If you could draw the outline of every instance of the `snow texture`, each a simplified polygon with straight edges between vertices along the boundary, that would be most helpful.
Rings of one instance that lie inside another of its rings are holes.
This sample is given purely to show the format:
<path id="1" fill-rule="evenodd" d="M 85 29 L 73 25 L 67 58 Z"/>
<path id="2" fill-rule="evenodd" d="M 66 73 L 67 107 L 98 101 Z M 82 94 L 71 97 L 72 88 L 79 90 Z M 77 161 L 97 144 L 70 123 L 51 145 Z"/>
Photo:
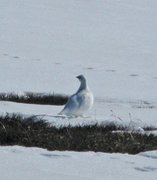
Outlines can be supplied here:
<path id="1" fill-rule="evenodd" d="M 22 104 L 0 101 L 0 114 L 11 113 L 20 113 L 28 115 L 36 115 L 45 114 L 44 118 L 55 125 L 66 125 L 71 124 L 74 126 L 80 124 L 115 122 L 133 127 L 139 128 L 148 125 L 157 126 L 157 59 L 157 0 L 92 0 L 88 1 L 80 0 L 70 0 L 66 1 L 60 0 L 16 0 L 12 1 L 8 0 L 0 0 L 0 44 L 0 92 L 9 92 L 22 93 L 26 91 L 41 92 L 47 93 L 51 92 L 71 95 L 77 86 L 77 82 L 71 83 L 76 75 L 80 74 L 84 74 L 87 78 L 95 98 L 95 102 L 93 107 L 87 114 L 91 118 L 80 118 L 66 119 L 50 117 L 61 111 L 62 107 L 35 105 Z M 133 180 L 146 179 L 156 180 L 157 174 L 157 168 L 156 163 L 157 155 L 157 151 L 141 153 L 137 155 L 96 153 L 90 152 L 83 153 L 73 152 L 49 152 L 45 150 L 34 148 L 10 147 L 0 147 L 0 165 L 1 179 L 10 180 L 33 179 L 52 179 L 57 180 L 64 179 L 88 179 L 93 180 L 99 179 Z"/>
<path id="2" fill-rule="evenodd" d="M 34 179 L 43 180 L 105 180 L 140 180 L 138 179 L 147 180 L 156 180 L 157 172 L 157 151 L 153 151 L 142 153 L 136 155 L 132 155 L 116 153 L 109 154 L 107 153 L 82 152 L 78 153 L 78 152 L 67 151 L 63 152 L 55 151 L 51 152 L 43 149 L 37 148 L 28 148 L 16 146 L 9 146 L 7 147 L 0 147 L 0 161 L 1 159 L 0 167 L 1 179 L 10 180 L 36 180 Z"/>

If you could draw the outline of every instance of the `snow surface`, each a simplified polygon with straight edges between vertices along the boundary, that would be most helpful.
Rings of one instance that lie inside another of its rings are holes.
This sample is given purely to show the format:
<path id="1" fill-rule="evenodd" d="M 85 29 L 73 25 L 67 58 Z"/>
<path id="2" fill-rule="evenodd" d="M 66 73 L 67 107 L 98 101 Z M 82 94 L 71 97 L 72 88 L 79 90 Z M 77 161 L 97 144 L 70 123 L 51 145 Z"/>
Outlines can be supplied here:
<path id="1" fill-rule="evenodd" d="M 115 121 L 123 124 L 130 124 L 131 121 L 136 127 L 141 126 L 150 125 L 157 126 L 157 59 L 157 0 L 92 0 L 88 1 L 82 0 L 69 0 L 65 1 L 59 0 L 0 0 L 0 8 L 0 92 L 11 92 L 22 93 L 27 91 L 51 93 L 58 93 L 71 95 L 75 92 L 78 86 L 78 82 L 75 78 L 76 75 L 83 74 L 87 77 L 90 87 L 95 97 L 95 103 L 93 108 L 88 115 L 91 118 L 63 119 L 51 117 L 61 111 L 62 107 L 20 104 L 0 101 L 0 113 L 5 114 L 6 112 L 13 113 L 17 112 L 28 115 L 34 115 L 45 114 L 44 118 L 56 125 L 66 125 L 70 123 L 73 125 L 97 122 Z M 51 179 L 50 175 L 54 177 L 53 179 L 91 179 L 156 179 L 156 151 L 133 156 L 125 154 L 106 154 L 100 153 L 96 154 L 91 152 L 86 153 L 60 152 L 48 152 L 44 150 L 19 148 L 15 149 L 11 147 L 1 147 L 0 160 L 4 162 L 0 164 L 1 178 L 6 179 L 21 179 L 26 178 L 25 173 L 32 179 Z M 40 151 L 47 153 L 52 155 L 43 156 Z M 61 174 L 63 171 L 65 175 Z"/>
<path id="2" fill-rule="evenodd" d="M 105 180 L 137 180 L 141 179 L 146 180 L 156 180 L 157 172 L 157 151 L 153 151 L 137 154 L 139 155 L 132 155 L 115 153 L 111 154 L 107 153 L 82 152 L 78 153 L 78 152 L 67 151 L 63 152 L 55 151 L 51 152 L 43 149 L 35 148 L 26 148 L 18 146 L 6 147 L 0 147 L 0 159 L 1 161 L 0 166 L 0 170 L 1 178 L 7 180 L 36 180 L 34 179 L 43 180 Z"/>

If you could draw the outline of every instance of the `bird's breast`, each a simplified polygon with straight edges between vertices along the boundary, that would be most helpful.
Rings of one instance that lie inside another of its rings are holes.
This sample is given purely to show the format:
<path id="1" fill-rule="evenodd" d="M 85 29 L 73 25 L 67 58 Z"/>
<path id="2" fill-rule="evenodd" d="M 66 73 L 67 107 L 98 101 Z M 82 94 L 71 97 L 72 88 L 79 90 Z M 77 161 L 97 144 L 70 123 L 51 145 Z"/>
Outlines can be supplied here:
<path id="1" fill-rule="evenodd" d="M 78 98 L 80 99 L 80 107 L 82 107 L 84 109 L 88 109 L 92 107 L 94 100 L 92 92 L 88 91 L 83 91 L 78 94 Z"/>

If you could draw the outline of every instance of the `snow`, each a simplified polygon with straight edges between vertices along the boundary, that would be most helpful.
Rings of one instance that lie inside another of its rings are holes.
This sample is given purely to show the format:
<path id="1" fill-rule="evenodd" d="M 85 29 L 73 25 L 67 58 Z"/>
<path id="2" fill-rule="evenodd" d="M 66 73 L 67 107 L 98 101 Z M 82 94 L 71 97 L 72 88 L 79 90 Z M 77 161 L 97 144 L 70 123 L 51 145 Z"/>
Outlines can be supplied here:
<path id="1" fill-rule="evenodd" d="M 21 93 L 29 91 L 33 92 L 58 93 L 70 95 L 77 91 L 78 83 L 75 79 L 76 75 L 83 74 L 87 77 L 90 88 L 94 94 L 95 100 L 94 106 L 91 111 L 87 114 L 87 118 L 68 119 L 56 118 L 52 117 L 61 111 L 62 107 L 22 104 L 0 101 L 0 114 L 11 113 L 21 113 L 27 115 L 38 115 L 45 114 L 44 118 L 55 125 L 64 125 L 71 124 L 75 126 L 76 124 L 102 123 L 115 121 L 121 124 L 127 125 L 133 122 L 133 126 L 140 127 L 152 125 L 157 127 L 157 70 L 157 63 L 156 59 L 157 55 L 157 4 L 156 0 L 96 0 L 85 1 L 83 0 L 70 0 L 66 1 L 58 0 L 16 0 L 12 1 L 8 0 L 1 0 L 0 5 L 1 9 L 0 14 L 0 92 L 12 92 Z M 7 179 L 52 179 L 73 179 L 156 179 L 157 168 L 155 164 L 156 158 L 156 151 L 143 153 L 136 155 L 111 154 L 87 152 L 86 153 L 68 152 L 48 152 L 45 150 L 17 147 L 1 147 L 0 160 L 4 162 L 0 164 L 1 177 Z M 41 152 L 48 154 L 44 157 Z"/>
<path id="2" fill-rule="evenodd" d="M 106 153 L 82 152 L 78 153 L 78 152 L 67 151 L 63 152 L 55 151 L 51 152 L 43 149 L 35 148 L 28 148 L 17 146 L 10 146 L 6 147 L 0 147 L 0 157 L 1 161 L 0 168 L 1 177 L 6 180 L 16 179 L 17 180 L 28 180 L 26 179 L 32 180 L 36 179 L 41 180 L 48 180 L 52 179 L 54 180 L 58 180 L 62 179 L 67 180 L 71 179 L 76 180 L 96 180 L 105 179 L 130 180 L 134 179 L 135 180 L 143 179 L 144 180 L 148 179 L 155 180 L 157 175 L 157 167 L 156 163 L 157 155 L 157 151 L 153 151 L 142 153 L 135 155 L 122 154 L 116 153 L 110 154 Z"/>

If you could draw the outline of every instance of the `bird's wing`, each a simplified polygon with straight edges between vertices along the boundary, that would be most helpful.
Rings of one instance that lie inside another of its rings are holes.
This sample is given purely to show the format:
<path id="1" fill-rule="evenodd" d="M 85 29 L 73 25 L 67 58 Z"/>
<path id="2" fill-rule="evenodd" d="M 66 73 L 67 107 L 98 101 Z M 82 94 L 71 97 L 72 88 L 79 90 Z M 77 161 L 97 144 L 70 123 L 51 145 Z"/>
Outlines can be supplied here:
<path id="1" fill-rule="evenodd" d="M 65 106 L 63 110 L 62 109 L 61 113 L 65 111 L 72 111 L 78 108 L 80 103 L 79 102 L 77 94 L 72 95 L 71 97 L 69 97 L 68 101 Z"/>

